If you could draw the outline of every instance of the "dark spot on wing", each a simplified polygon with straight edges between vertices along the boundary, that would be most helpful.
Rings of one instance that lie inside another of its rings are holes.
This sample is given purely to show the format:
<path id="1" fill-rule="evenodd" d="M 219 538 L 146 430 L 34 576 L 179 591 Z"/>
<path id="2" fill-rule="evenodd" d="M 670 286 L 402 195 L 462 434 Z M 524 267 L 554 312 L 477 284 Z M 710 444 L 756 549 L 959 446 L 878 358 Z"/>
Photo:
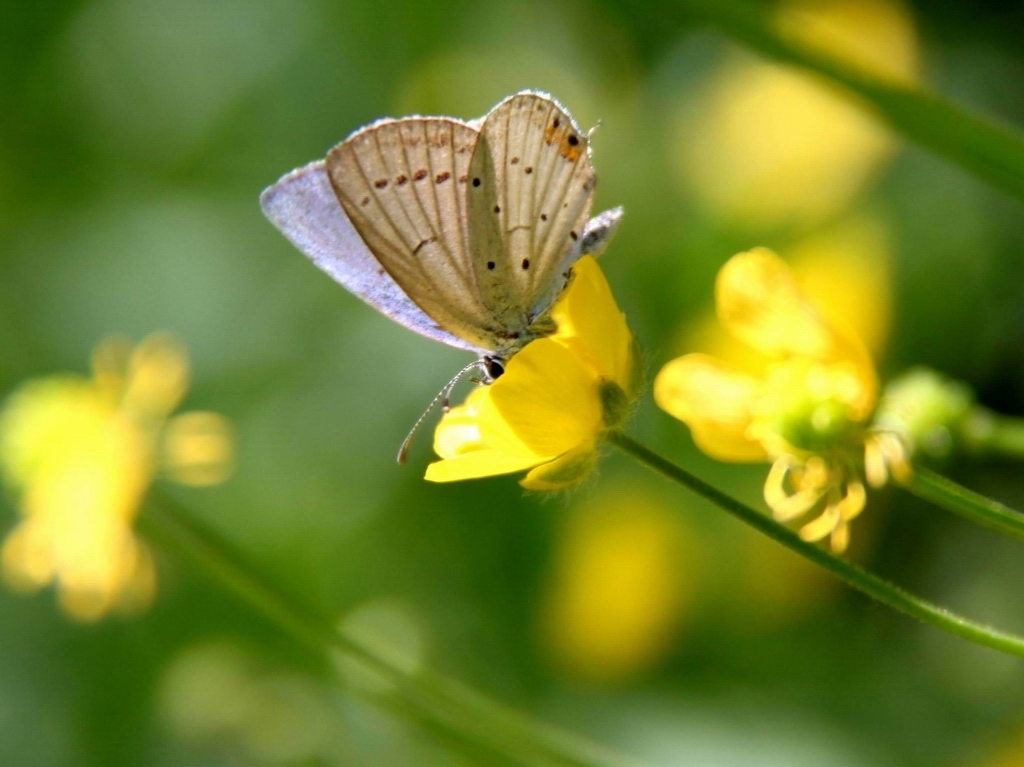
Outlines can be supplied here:
<path id="1" fill-rule="evenodd" d="M 468 176 L 464 175 L 460 177 L 459 176 L 458 182 L 462 184 L 464 184 L 468 181 Z"/>
<path id="2" fill-rule="evenodd" d="M 404 185 L 409 181 L 408 177 L 404 175 L 399 175 L 396 179 L 396 184 L 400 186 Z"/>
<path id="3" fill-rule="evenodd" d="M 374 182 L 374 186 L 378 189 L 385 189 L 388 185 L 388 179 L 380 179 Z"/>
<path id="4" fill-rule="evenodd" d="M 560 125 L 560 119 L 557 117 L 555 117 L 552 124 L 553 128 L 557 129 Z"/>
<path id="5" fill-rule="evenodd" d="M 570 234 L 571 239 L 575 241 L 576 240 L 578 239 L 578 235 L 575 231 L 571 231 Z"/>
<path id="6" fill-rule="evenodd" d="M 542 213 L 540 216 L 541 220 L 543 221 L 547 221 L 548 217 L 546 213 Z"/>
<path id="7" fill-rule="evenodd" d="M 530 264 L 530 263 L 529 259 L 523 259 L 522 263 L 521 265 L 523 270 L 527 270 L 529 268 Z"/>
<path id="8" fill-rule="evenodd" d="M 413 177 L 415 181 L 419 181 L 423 179 L 428 175 L 428 171 L 424 169 L 420 169 L 415 173 Z"/>
<path id="9" fill-rule="evenodd" d="M 489 261 L 488 260 L 487 265 L 488 270 L 494 270 L 496 267 L 496 263 L 493 261 Z"/>
<path id="10" fill-rule="evenodd" d="M 362 198 L 361 203 L 362 206 L 365 206 L 369 204 L 370 200 L 369 196 Z"/>
<path id="11" fill-rule="evenodd" d="M 530 174 L 534 171 L 533 170 L 532 166 L 527 166 L 524 170 L 525 174 Z"/>
<path id="12" fill-rule="evenodd" d="M 451 173 L 447 171 L 441 173 L 436 176 L 435 181 L 438 184 L 442 183 L 450 179 Z"/>
<path id="13" fill-rule="evenodd" d="M 520 159 L 519 157 L 514 157 L 510 159 L 509 164 L 511 165 L 515 165 L 519 163 Z"/>
<path id="14" fill-rule="evenodd" d="M 579 137 L 570 133 L 564 139 L 559 147 L 559 153 L 561 157 L 567 161 L 575 163 L 579 158 L 583 149 Z"/>
<path id="15" fill-rule="evenodd" d="M 494 207 L 494 213 L 496 213 L 496 214 L 501 212 L 501 210 L 500 206 L 496 205 Z"/>
<path id="16" fill-rule="evenodd" d="M 471 184 L 475 187 L 479 187 L 482 181 L 478 178 L 474 178 Z"/>

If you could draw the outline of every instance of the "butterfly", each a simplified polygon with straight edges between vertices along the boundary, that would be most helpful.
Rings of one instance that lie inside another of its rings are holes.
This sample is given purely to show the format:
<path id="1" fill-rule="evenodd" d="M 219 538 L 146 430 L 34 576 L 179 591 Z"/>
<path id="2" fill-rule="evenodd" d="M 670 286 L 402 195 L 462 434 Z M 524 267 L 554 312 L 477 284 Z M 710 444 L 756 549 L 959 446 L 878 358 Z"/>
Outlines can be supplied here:
<path id="1" fill-rule="evenodd" d="M 531 341 L 555 331 L 549 311 L 569 282 L 572 264 L 584 254 L 600 255 L 614 234 L 623 215 L 620 207 L 589 218 L 597 178 L 590 157 L 590 135 L 581 131 L 567 110 L 548 94 L 526 90 L 503 100 L 482 118 L 467 122 L 449 117 L 411 117 L 379 120 L 358 130 L 329 151 L 325 158 L 288 173 L 260 195 L 263 213 L 299 250 L 349 291 L 385 315 L 420 334 L 453 347 L 473 352 L 479 357 L 452 379 L 413 428 L 398 457 L 402 463 L 411 436 L 440 398 L 447 409 L 449 394 L 462 375 L 476 368 L 486 384 L 501 376 L 509 359 Z"/>

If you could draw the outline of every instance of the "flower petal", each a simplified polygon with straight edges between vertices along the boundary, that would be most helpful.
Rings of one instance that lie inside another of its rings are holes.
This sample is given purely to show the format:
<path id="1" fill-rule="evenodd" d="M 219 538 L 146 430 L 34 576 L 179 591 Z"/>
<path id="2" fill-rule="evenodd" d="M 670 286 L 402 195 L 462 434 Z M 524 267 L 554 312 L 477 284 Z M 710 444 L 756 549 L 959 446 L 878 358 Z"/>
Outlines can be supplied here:
<path id="1" fill-rule="evenodd" d="M 573 267 L 573 279 L 565 293 L 552 310 L 552 317 L 558 325 L 558 331 L 552 339 L 572 350 L 594 368 L 595 375 L 615 381 L 628 393 L 633 389 L 633 339 L 622 313 L 619 309 L 604 275 L 593 256 L 584 256 Z"/>
<path id="2" fill-rule="evenodd" d="M 90 434 L 101 431 L 114 412 L 111 402 L 99 394 L 89 381 L 78 377 L 56 376 L 51 378 L 32 380 L 19 387 L 7 398 L 0 413 L 0 473 L 12 489 L 19 490 L 30 484 L 56 446 L 65 444 L 80 434 Z"/>
<path id="3" fill-rule="evenodd" d="M 214 485 L 224 481 L 232 470 L 234 447 L 233 431 L 227 419 L 216 413 L 201 411 L 193 411 L 176 416 L 169 421 L 163 435 L 163 467 L 174 480 L 183 484 L 198 486 Z"/>
<path id="4" fill-rule="evenodd" d="M 833 333 L 800 292 L 790 269 L 777 255 L 765 248 L 756 248 L 733 257 L 720 269 L 716 283 L 716 305 L 720 320 L 731 333 L 764 354 L 775 357 L 794 355 L 822 359 L 830 357 L 834 346 Z"/>
<path id="5" fill-rule="evenodd" d="M 758 394 L 759 382 L 753 377 L 736 371 L 707 355 L 690 353 L 663 366 L 654 383 L 654 397 L 658 405 L 671 415 L 687 423 L 698 446 L 709 455 L 721 460 L 740 461 L 763 461 L 767 456 L 761 444 L 747 437 L 747 432 L 753 417 L 751 409 Z"/>
<path id="6" fill-rule="evenodd" d="M 529 490 L 544 491 L 556 491 L 571 487 L 582 481 L 593 470 L 597 455 L 594 444 L 582 444 L 577 448 L 554 460 L 536 467 L 520 481 L 520 485 Z"/>
<path id="7" fill-rule="evenodd" d="M 542 459 L 532 456 L 512 455 L 491 449 L 480 449 L 429 464 L 424 479 L 434 482 L 451 482 L 512 473 L 536 466 Z"/>
<path id="8" fill-rule="evenodd" d="M 548 337 L 532 342 L 509 361 L 505 374 L 490 386 L 490 400 L 499 419 L 489 417 L 486 409 L 482 411 L 480 425 L 484 442 L 491 448 L 503 447 L 508 437 L 502 430 L 505 425 L 530 450 L 538 456 L 549 459 L 562 455 L 582 444 L 592 442 L 603 428 L 601 405 L 598 394 L 598 381 L 573 352 Z"/>
<path id="9" fill-rule="evenodd" d="M 436 427 L 433 446 L 436 454 L 444 459 L 450 459 L 467 452 L 483 449 L 483 444 L 479 428 L 479 411 L 481 400 L 489 396 L 487 387 L 479 387 L 471 392 L 463 404 L 452 408 L 444 415 Z"/>
<path id="10" fill-rule="evenodd" d="M 170 334 L 155 334 L 143 340 L 135 349 L 129 360 L 127 377 L 123 399 L 123 406 L 126 411 L 143 420 L 166 418 L 181 401 L 188 388 L 188 355 L 184 345 Z"/>
<path id="11" fill-rule="evenodd" d="M 825 321 L 800 291 L 792 271 L 783 260 L 767 248 L 756 248 L 731 258 L 719 272 L 716 284 L 716 304 L 720 321 L 735 336 L 764 354 L 775 358 L 799 357 L 825 362 L 849 365 L 860 390 L 854 402 L 856 418 L 866 417 L 874 407 L 877 398 L 878 380 L 871 357 L 861 341 L 852 335 L 842 333 Z"/>

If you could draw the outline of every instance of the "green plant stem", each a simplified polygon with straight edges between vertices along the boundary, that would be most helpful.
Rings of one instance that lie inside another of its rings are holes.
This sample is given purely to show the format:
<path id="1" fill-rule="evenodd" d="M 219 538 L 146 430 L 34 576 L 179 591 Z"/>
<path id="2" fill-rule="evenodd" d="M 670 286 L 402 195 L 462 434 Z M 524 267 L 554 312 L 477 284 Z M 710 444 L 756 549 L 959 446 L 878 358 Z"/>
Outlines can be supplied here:
<path id="1" fill-rule="evenodd" d="M 965 420 L 960 437 L 967 451 L 973 455 L 993 456 L 1015 460 L 1024 459 L 1024 419 L 999 414 L 981 406 L 975 406 Z"/>
<path id="2" fill-rule="evenodd" d="M 683 0 L 684 6 L 700 19 L 764 55 L 784 63 L 799 66 L 839 84 L 858 96 L 877 115 L 907 138 L 1019 197 L 1024 199 L 1024 135 L 1012 128 L 971 112 L 924 90 L 883 78 L 828 54 L 780 34 L 774 23 L 768 7 L 745 0 Z"/>
<path id="3" fill-rule="evenodd" d="M 1001 416 L 995 425 L 988 448 L 991 453 L 1005 458 L 1020 459 L 1024 458 L 1024 419 Z"/>
<path id="4" fill-rule="evenodd" d="M 1024 638 L 981 625 L 918 597 L 895 585 L 813 544 L 804 541 L 795 533 L 769 517 L 727 495 L 621 432 L 611 432 L 605 438 L 625 453 L 656 472 L 678 483 L 715 504 L 772 539 L 825 569 L 849 585 L 876 600 L 923 622 L 967 640 L 1008 654 L 1024 657 Z"/>
<path id="5" fill-rule="evenodd" d="M 1024 541 L 1024 514 L 991 499 L 969 490 L 950 480 L 927 469 L 915 468 L 909 480 L 903 483 L 904 487 L 915 495 L 961 516 L 969 520 L 999 532 Z"/>
<path id="6" fill-rule="evenodd" d="M 198 565 L 230 592 L 306 649 L 325 657 L 339 656 L 357 663 L 384 679 L 391 691 L 386 695 L 360 690 L 356 690 L 425 725 L 448 740 L 511 763 L 543 767 L 638 767 L 638 763 L 579 737 L 530 718 L 425 668 L 409 672 L 381 651 L 337 629 L 332 620 L 277 587 L 217 533 L 191 516 L 175 499 L 154 492 L 139 522 L 140 530 L 157 543 Z"/>

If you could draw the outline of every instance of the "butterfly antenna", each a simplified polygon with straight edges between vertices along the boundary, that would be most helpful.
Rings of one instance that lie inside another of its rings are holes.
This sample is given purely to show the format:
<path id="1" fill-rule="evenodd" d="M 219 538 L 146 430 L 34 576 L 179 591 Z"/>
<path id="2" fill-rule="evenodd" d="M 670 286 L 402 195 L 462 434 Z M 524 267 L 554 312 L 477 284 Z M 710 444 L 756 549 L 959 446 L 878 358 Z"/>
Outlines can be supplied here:
<path id="1" fill-rule="evenodd" d="M 482 364 L 482 360 L 476 360 L 460 370 L 432 400 L 424 412 L 414 424 L 402 443 L 397 456 L 397 463 L 401 465 L 405 463 L 410 446 L 415 435 L 438 403 L 442 403 L 443 412 L 447 413 L 450 408 L 450 395 L 455 386 L 464 375 L 475 369 L 479 369 Z"/>

